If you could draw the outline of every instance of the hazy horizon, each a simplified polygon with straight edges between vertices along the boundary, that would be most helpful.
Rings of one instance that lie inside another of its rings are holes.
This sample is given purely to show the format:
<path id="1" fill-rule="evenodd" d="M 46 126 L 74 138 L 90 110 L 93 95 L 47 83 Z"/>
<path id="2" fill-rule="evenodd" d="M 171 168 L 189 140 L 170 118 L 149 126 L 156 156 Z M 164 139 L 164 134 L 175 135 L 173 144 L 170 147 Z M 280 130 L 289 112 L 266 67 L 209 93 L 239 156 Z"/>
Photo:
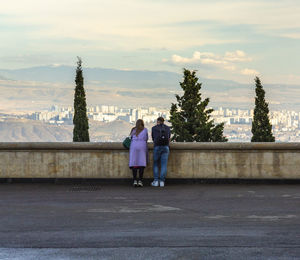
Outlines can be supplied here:
<path id="1" fill-rule="evenodd" d="M 262 77 L 264 84 L 293 84 L 300 85 L 299 65 L 300 61 L 296 54 L 300 52 L 300 3 L 296 0 L 279 1 L 257 0 L 247 1 L 226 0 L 200 1 L 190 0 L 184 1 L 172 0 L 129 0 L 125 2 L 120 0 L 105 1 L 87 0 L 62 0 L 59 4 L 35 0 L 11 0 L 2 5 L 0 13 L 1 43 L 0 68 L 7 69 L 25 68 L 53 64 L 57 65 L 61 64 L 75 66 L 77 56 L 82 57 L 85 67 L 111 68 L 121 70 L 139 70 L 181 72 L 182 67 L 197 70 L 203 78 L 231 80 L 242 83 L 251 83 L 254 76 L 258 75 Z"/>

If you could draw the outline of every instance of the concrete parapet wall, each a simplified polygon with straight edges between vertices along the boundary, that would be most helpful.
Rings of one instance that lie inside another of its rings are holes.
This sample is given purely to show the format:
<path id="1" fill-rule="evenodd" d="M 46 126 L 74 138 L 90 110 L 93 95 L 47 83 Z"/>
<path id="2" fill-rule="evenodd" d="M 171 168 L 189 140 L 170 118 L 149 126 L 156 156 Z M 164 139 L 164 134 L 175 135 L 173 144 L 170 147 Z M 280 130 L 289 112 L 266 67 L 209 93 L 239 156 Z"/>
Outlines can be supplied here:
<path id="1" fill-rule="evenodd" d="M 255 179 L 300 179 L 300 143 L 171 143 L 170 148 L 170 154 L 168 166 L 168 178 L 220 178 Z M 0 178 L 131 178 L 131 173 L 128 167 L 128 160 L 129 154 L 128 150 L 124 149 L 121 143 L 0 143 Z M 152 178 L 152 155 L 153 145 L 149 143 L 149 164 L 145 172 L 145 177 Z"/>

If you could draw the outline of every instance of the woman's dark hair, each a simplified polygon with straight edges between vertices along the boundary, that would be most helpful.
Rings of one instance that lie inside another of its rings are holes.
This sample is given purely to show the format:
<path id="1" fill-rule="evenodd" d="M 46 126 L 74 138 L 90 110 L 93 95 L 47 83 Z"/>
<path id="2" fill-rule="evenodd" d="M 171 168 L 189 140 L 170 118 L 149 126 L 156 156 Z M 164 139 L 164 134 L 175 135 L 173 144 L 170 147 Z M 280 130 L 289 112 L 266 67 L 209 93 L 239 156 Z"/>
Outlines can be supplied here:
<path id="1" fill-rule="evenodd" d="M 135 131 L 136 136 L 138 136 L 140 132 L 141 133 L 144 129 L 144 121 L 142 119 L 138 119 L 136 123 L 136 126 L 133 128 L 132 129 L 130 135 L 133 131 L 134 129 Z"/>

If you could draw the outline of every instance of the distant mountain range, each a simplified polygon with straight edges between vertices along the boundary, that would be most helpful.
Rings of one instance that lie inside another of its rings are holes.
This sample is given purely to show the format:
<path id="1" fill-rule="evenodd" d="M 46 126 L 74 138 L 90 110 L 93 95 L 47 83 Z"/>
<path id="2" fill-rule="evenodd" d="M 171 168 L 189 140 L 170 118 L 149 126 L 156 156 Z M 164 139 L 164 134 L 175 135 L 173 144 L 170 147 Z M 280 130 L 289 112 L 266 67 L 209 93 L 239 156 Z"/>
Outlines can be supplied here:
<path id="1" fill-rule="evenodd" d="M 9 119 L 11 120 L 0 121 L 0 142 L 41 142 L 46 141 L 50 142 L 65 141 L 72 141 L 72 126 L 59 126 L 49 125 L 39 121 L 35 121 L 23 119 Z"/>
<path id="2" fill-rule="evenodd" d="M 135 89 L 158 88 L 175 89 L 179 86 L 178 82 L 182 79 L 182 74 L 165 71 L 122 70 L 101 68 L 83 68 L 84 77 L 87 83 L 98 84 L 105 86 L 111 86 L 117 88 L 130 88 Z M 14 80 L 59 83 L 69 83 L 73 84 L 75 75 L 75 67 L 61 65 L 63 66 L 44 66 L 21 69 L 9 70 L 0 69 L 0 78 Z M 234 88 L 239 88 L 244 85 L 233 81 L 223 80 L 208 79 L 200 77 L 200 82 L 209 86 L 210 90 L 228 90 Z"/>
<path id="3" fill-rule="evenodd" d="M 63 142 L 61 141 L 71 142 L 73 134 L 73 125 L 62 125 L 60 126 L 47 124 L 40 121 L 36 121 L 24 119 L 7 119 L 0 122 L 0 142 Z M 90 120 L 89 121 L 90 130 L 89 130 L 91 142 L 108 141 L 122 141 L 126 137 L 127 137 L 133 125 L 123 121 L 117 121 L 106 123 Z M 150 130 L 153 124 L 145 126 Z"/>
<path id="4" fill-rule="evenodd" d="M 134 107 L 135 106 L 152 106 L 169 107 L 171 103 L 175 101 L 174 94 L 182 91 L 179 84 L 182 78 L 182 74 L 164 71 L 153 71 L 123 70 L 99 68 L 83 68 L 88 104 L 92 105 L 99 104 L 111 104 Z M 0 111 L 5 109 L 30 110 L 38 110 L 49 107 L 53 104 L 64 106 L 69 106 L 73 104 L 74 81 L 76 68 L 71 66 L 42 66 L 29 68 L 10 70 L 0 69 L 0 88 L 1 92 L 0 101 Z M 254 104 L 254 83 L 244 84 L 232 81 L 219 79 L 220 80 L 203 78 L 199 74 L 199 82 L 203 83 L 202 87 L 203 97 L 210 97 L 211 102 L 210 105 L 215 106 L 249 108 L 253 108 Z M 265 84 L 266 96 L 271 108 L 290 109 L 296 109 L 300 110 L 300 86 L 292 85 L 275 84 L 271 85 Z"/>

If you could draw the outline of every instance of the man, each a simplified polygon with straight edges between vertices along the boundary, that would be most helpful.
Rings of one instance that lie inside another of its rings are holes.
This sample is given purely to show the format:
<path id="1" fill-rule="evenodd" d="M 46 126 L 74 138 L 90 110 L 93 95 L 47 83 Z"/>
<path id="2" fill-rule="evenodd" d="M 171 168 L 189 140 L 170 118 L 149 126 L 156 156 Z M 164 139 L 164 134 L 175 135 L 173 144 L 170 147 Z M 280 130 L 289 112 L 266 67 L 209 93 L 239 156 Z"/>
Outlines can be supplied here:
<path id="1" fill-rule="evenodd" d="M 157 120 L 157 125 L 153 127 L 152 128 L 152 139 L 154 144 L 153 157 L 153 163 L 154 163 L 153 167 L 154 181 L 150 184 L 155 187 L 161 186 L 159 187 L 164 187 L 165 183 L 165 179 L 167 171 L 167 165 L 169 153 L 170 130 L 170 129 L 171 128 L 164 124 L 164 118 L 160 116 Z M 160 173 L 160 177 L 159 174 L 159 161 L 161 166 Z"/>

